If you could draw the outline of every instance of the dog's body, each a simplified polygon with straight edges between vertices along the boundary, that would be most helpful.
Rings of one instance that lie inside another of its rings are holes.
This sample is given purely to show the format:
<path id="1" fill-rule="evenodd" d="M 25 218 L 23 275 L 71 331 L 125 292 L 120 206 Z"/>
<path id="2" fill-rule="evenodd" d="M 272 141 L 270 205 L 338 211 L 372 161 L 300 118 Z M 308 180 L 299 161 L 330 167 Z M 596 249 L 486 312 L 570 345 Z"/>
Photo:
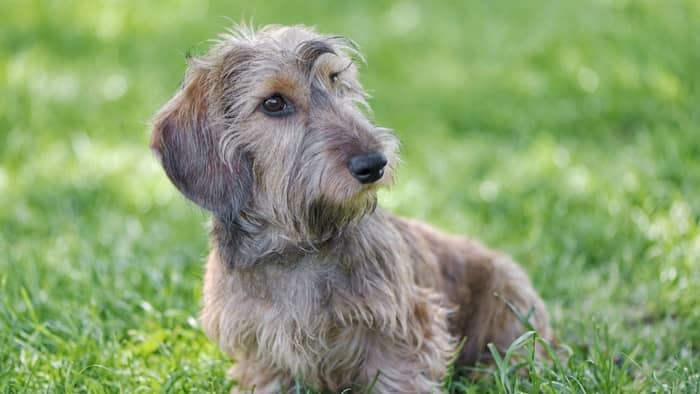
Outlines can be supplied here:
<path id="1" fill-rule="evenodd" d="M 488 342 L 504 350 L 525 328 L 504 301 L 525 312 L 534 307 L 530 322 L 545 338 L 550 335 L 543 303 L 532 288 L 525 273 L 506 256 L 487 249 L 475 241 L 444 234 L 424 224 L 399 218 L 376 208 L 376 187 L 390 183 L 397 160 L 398 143 L 391 131 L 371 125 L 356 105 L 365 105 L 364 94 L 347 55 L 354 48 L 340 37 L 323 37 L 304 27 L 270 27 L 257 32 L 249 31 L 225 37 L 208 55 L 193 62 L 181 92 L 168 103 L 156 118 L 151 146 L 158 154 L 169 177 L 187 197 L 213 213 L 212 248 L 207 264 L 202 320 L 205 331 L 237 362 L 233 372 L 241 387 L 267 393 L 292 386 L 294 379 L 319 388 L 332 390 L 371 385 L 379 392 L 436 392 L 460 338 L 468 337 L 458 361 L 467 365 L 485 357 Z"/>
<path id="2" fill-rule="evenodd" d="M 265 393 L 291 384 L 292 377 L 313 385 L 338 391 L 353 384 L 366 387 L 379 372 L 374 388 L 379 392 L 436 392 L 459 338 L 467 336 L 468 340 L 461 356 L 461 363 L 472 363 L 482 356 L 489 341 L 504 349 L 524 330 L 517 318 L 494 293 L 499 293 L 525 311 L 534 305 L 536 312 L 533 322 L 543 334 L 548 335 L 543 305 L 530 285 L 527 276 L 505 256 L 493 252 L 473 241 L 444 234 L 423 224 L 405 220 L 377 209 L 343 235 L 313 252 L 294 250 L 266 257 L 264 264 L 247 269 L 231 270 L 224 256 L 238 251 L 221 252 L 220 240 L 231 235 L 222 223 L 214 224 L 214 242 L 205 277 L 203 323 L 206 332 L 218 341 L 221 348 L 239 362 L 234 373 L 244 386 Z M 448 317 L 448 308 L 454 308 L 453 315 Z"/>

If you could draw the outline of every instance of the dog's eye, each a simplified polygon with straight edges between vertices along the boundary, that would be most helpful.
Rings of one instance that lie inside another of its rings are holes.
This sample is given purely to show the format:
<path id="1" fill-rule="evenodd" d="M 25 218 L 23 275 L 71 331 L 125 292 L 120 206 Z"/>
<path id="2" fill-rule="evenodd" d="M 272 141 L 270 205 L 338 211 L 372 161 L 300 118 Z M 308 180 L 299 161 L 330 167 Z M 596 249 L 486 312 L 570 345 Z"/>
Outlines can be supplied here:
<path id="1" fill-rule="evenodd" d="M 262 101 L 261 108 L 264 113 L 271 116 L 283 116 L 288 114 L 292 112 L 293 108 L 291 104 L 283 97 L 279 94 L 275 94 Z"/>
<path id="2" fill-rule="evenodd" d="M 333 72 L 335 73 L 331 73 L 329 76 L 330 81 L 334 83 L 338 81 L 339 73 L 337 72 Z"/>

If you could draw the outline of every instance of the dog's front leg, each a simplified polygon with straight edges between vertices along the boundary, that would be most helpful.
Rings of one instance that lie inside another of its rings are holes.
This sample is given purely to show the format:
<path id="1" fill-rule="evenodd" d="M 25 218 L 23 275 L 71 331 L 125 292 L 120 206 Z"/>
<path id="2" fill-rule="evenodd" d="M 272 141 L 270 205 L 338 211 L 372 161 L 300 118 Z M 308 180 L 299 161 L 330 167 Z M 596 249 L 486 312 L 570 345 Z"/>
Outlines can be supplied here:
<path id="1" fill-rule="evenodd" d="M 236 361 L 236 363 L 228 372 L 229 377 L 236 382 L 231 390 L 231 394 L 248 393 L 285 393 L 294 391 L 293 380 L 285 378 L 280 372 L 262 367 L 253 360 L 242 358 Z"/>
<path id="2" fill-rule="evenodd" d="M 449 310 L 445 305 L 442 297 L 432 290 L 424 288 L 416 287 L 413 292 L 412 300 L 407 303 L 411 305 L 402 326 L 383 333 L 377 332 L 368 339 L 366 358 L 363 370 L 363 378 L 365 386 L 372 386 L 372 392 L 382 393 L 389 392 L 436 393 L 442 391 L 442 381 L 445 375 L 449 361 L 453 358 L 457 343 L 454 337 L 448 332 L 447 317 Z"/>

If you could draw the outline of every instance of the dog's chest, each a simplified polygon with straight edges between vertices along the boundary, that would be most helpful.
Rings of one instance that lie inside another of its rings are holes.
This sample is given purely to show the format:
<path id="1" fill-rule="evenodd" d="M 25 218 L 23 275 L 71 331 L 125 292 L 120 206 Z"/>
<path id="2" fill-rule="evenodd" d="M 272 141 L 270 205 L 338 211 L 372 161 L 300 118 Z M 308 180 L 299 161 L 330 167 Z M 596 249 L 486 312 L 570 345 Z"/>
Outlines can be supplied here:
<path id="1" fill-rule="evenodd" d="M 360 339 L 372 334 L 370 326 L 373 304 L 362 302 L 362 298 L 354 294 L 352 273 L 333 261 L 308 258 L 293 265 L 275 265 L 240 275 L 234 282 L 235 311 L 227 316 L 228 324 L 238 343 L 234 346 L 254 353 L 256 358 L 262 358 L 275 365 L 296 368 L 293 374 L 310 378 L 319 373 L 318 369 L 328 364 L 326 358 L 331 357 L 338 363 L 357 366 L 361 361 L 361 353 L 367 350 L 358 345 L 369 341 Z"/>
<path id="2" fill-rule="evenodd" d="M 352 275 L 350 271 L 343 268 L 339 262 L 332 258 L 322 258 L 310 256 L 293 261 L 280 261 L 276 263 L 258 267 L 240 273 L 234 291 L 252 303 L 257 303 L 259 308 L 278 314 L 280 318 L 295 320 L 302 318 L 301 314 L 323 315 L 338 307 L 334 304 L 342 300 L 347 294 L 352 293 Z"/>

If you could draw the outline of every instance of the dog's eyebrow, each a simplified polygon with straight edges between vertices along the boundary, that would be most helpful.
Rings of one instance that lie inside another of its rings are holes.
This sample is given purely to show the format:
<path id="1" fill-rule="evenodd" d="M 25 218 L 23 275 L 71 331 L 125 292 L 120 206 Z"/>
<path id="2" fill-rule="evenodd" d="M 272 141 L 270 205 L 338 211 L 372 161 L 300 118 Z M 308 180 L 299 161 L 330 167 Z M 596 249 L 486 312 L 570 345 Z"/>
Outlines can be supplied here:
<path id="1" fill-rule="evenodd" d="M 309 40 L 303 42 L 298 45 L 296 50 L 299 63 L 302 67 L 308 76 L 311 72 L 314 64 L 321 55 L 328 53 L 337 54 L 331 45 L 327 41 L 321 40 Z"/>
<path id="2" fill-rule="evenodd" d="M 354 61 L 350 60 L 347 65 L 340 70 L 332 73 L 332 75 L 339 75 L 348 70 L 354 63 Z"/>

